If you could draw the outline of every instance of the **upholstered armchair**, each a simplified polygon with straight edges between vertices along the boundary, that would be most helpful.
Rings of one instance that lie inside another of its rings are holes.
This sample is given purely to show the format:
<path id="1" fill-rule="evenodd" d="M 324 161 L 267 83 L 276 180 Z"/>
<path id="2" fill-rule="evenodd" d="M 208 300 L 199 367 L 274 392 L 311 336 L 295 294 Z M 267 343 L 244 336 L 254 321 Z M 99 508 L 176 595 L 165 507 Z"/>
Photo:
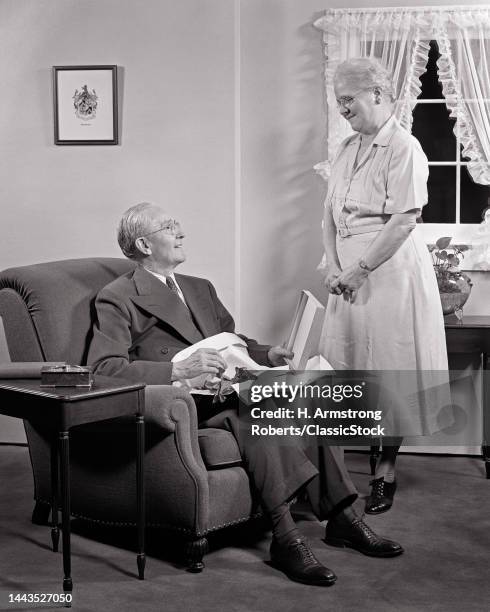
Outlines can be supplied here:
<path id="1" fill-rule="evenodd" d="M 229 432 L 216 429 L 198 429 L 195 405 L 190 394 L 169 386 L 146 387 L 146 445 L 145 468 L 147 525 L 177 532 L 184 538 L 187 563 L 190 570 L 199 571 L 203 568 L 202 558 L 207 549 L 207 535 L 216 530 L 243 522 L 259 512 L 234 438 Z M 87 258 L 44 263 L 8 269 L 0 273 L 0 309 L 11 361 L 64 361 L 70 364 L 85 365 L 94 312 L 93 301 L 99 290 L 115 278 L 129 271 L 135 265 L 128 260 L 111 258 Z M 134 525 L 134 485 L 135 481 L 134 426 L 129 420 L 117 419 L 99 424 L 74 428 L 71 435 L 71 508 L 74 516 L 108 525 Z M 51 495 L 50 473 L 49 432 L 40 427 L 25 423 L 34 479 L 34 522 L 47 522 Z"/>

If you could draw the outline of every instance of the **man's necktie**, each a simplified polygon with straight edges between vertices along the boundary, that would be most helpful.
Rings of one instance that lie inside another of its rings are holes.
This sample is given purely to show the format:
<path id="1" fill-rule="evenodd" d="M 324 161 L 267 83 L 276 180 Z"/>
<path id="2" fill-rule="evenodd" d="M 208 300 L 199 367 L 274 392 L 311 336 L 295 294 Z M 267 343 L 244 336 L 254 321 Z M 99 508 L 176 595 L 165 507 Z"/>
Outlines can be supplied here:
<path id="1" fill-rule="evenodd" d="M 178 288 L 174 280 L 170 276 L 166 276 L 166 282 L 167 286 L 171 291 L 177 295 L 186 308 L 190 321 L 191 321 L 197 335 L 201 338 L 203 337 L 200 331 L 188 306 Z"/>
<path id="2" fill-rule="evenodd" d="M 166 283 L 168 288 L 181 300 L 183 304 L 187 307 L 187 305 L 184 299 L 175 282 L 172 278 L 172 277 L 168 276 L 167 278 L 166 276 Z"/>
<path id="3" fill-rule="evenodd" d="M 176 284 L 172 278 L 173 277 L 168 276 L 167 278 L 166 276 L 166 283 L 168 288 L 178 296 L 180 297 L 179 291 Z"/>

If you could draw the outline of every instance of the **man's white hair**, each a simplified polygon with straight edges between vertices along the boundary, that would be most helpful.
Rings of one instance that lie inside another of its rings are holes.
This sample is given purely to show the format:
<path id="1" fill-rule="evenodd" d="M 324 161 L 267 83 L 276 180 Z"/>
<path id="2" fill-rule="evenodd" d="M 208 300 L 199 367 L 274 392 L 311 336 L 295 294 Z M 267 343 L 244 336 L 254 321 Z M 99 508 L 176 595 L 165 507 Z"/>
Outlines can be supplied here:
<path id="1" fill-rule="evenodd" d="M 136 245 L 136 240 L 154 229 L 154 221 L 152 213 L 156 210 L 160 210 L 160 207 L 150 202 L 142 202 L 131 207 L 125 211 L 119 223 L 117 231 L 117 237 L 118 243 L 124 255 L 130 259 L 137 259 L 141 257 L 141 252 Z"/>

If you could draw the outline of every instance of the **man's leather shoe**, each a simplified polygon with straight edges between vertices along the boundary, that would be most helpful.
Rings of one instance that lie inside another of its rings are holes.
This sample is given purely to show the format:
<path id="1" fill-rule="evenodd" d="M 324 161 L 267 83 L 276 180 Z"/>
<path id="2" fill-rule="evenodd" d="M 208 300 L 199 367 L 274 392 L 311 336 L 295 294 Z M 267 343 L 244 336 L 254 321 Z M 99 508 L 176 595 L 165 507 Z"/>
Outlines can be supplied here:
<path id="1" fill-rule="evenodd" d="M 328 521 L 325 536 L 325 543 L 339 547 L 347 547 L 352 548 L 366 555 L 378 557 L 391 557 L 399 555 L 404 551 L 401 545 L 393 541 L 381 537 L 375 534 L 368 525 L 363 522 L 358 516 L 352 520 L 344 519 L 343 520 L 335 519 Z"/>
<path id="2" fill-rule="evenodd" d="M 272 565 L 285 573 L 291 580 L 305 584 L 321 586 L 331 586 L 336 580 L 336 575 L 329 569 L 321 564 L 316 558 L 305 541 L 300 538 L 296 538 L 284 544 L 280 544 L 273 538 L 270 549 L 271 563 Z"/>
<path id="3" fill-rule="evenodd" d="M 388 511 L 391 507 L 393 503 L 393 500 L 397 485 L 395 480 L 393 483 L 385 482 L 383 477 L 371 481 L 372 490 L 370 496 L 366 499 L 365 512 L 368 514 L 379 514 Z"/>

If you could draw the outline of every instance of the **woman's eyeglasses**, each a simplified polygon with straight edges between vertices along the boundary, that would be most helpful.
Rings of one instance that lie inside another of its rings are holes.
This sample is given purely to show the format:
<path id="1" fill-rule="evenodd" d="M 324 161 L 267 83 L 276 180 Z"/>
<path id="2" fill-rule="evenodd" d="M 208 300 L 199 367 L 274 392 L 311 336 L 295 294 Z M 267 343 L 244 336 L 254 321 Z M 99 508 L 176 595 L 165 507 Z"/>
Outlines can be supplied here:
<path id="1" fill-rule="evenodd" d="M 352 105 L 360 93 L 364 92 L 365 91 L 373 89 L 374 88 L 370 87 L 368 88 L 364 88 L 358 91 L 352 96 L 342 96 L 336 99 L 337 107 L 339 108 L 343 107 L 349 109 Z"/>

